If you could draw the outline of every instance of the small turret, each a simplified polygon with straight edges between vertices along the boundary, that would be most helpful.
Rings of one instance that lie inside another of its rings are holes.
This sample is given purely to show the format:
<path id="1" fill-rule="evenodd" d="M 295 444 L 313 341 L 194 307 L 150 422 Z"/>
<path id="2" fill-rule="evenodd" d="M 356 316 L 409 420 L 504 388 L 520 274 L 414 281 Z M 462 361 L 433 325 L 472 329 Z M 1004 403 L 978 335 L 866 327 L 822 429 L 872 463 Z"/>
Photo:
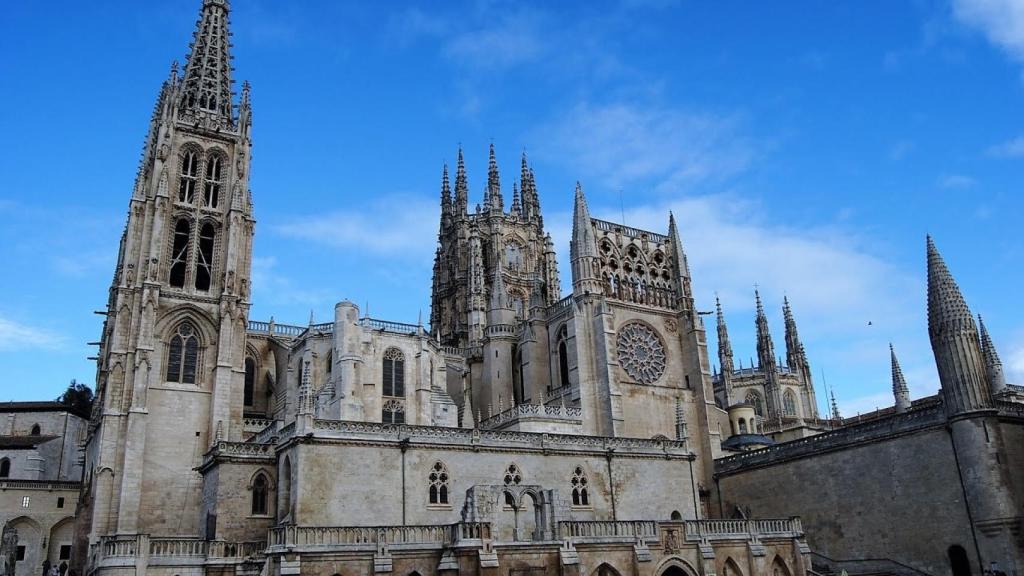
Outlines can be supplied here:
<path id="1" fill-rule="evenodd" d="M 986 372 L 988 379 L 988 383 L 991 394 L 995 395 L 1005 391 L 1007 388 L 1002 364 L 995 347 L 984 323 L 981 316 L 979 314 L 978 319 L 983 357 L 985 361 Z"/>
<path id="2" fill-rule="evenodd" d="M 521 218 L 522 218 L 523 214 L 520 199 L 520 193 L 518 183 L 514 181 L 513 184 L 513 200 L 511 208 L 510 213 Z"/>
<path id="3" fill-rule="evenodd" d="M 489 149 L 488 183 L 486 196 L 489 201 L 490 206 L 492 211 L 503 212 L 503 200 L 500 183 L 500 177 L 493 142 Z M 485 206 L 488 202 L 485 199 Z"/>
<path id="4" fill-rule="evenodd" d="M 733 392 L 732 387 L 732 374 L 734 370 L 733 353 L 724 315 L 720 301 L 716 294 L 716 314 L 718 341 L 718 357 L 721 368 L 721 373 L 720 377 L 724 394 L 724 401 L 726 409 L 733 404 L 732 396 Z"/>
<path id="5" fill-rule="evenodd" d="M 441 190 L 441 221 L 442 229 L 448 226 L 452 213 L 453 207 L 452 202 L 447 163 L 444 163 L 443 168 Z"/>
<path id="6" fill-rule="evenodd" d="M 893 392 L 895 401 L 895 409 L 897 413 L 902 413 L 909 409 L 911 405 L 908 388 L 903 374 L 894 351 L 893 345 L 890 343 L 892 381 Z"/>
<path id="7" fill-rule="evenodd" d="M 570 255 L 573 278 L 573 288 L 575 292 L 597 294 L 602 292 L 601 282 L 599 278 L 599 265 L 595 234 L 582 186 L 577 181 L 573 218 L 573 235 L 570 244 Z"/>
<path id="8" fill-rule="evenodd" d="M 990 410 L 993 405 L 980 342 L 974 319 L 960 290 L 930 236 L 927 236 L 929 334 L 938 372 L 947 412 L 950 416 L 978 410 Z"/>
<path id="9" fill-rule="evenodd" d="M 457 155 L 457 163 L 455 185 L 454 209 L 456 217 L 461 217 L 467 215 L 468 203 L 468 185 L 462 149 L 460 145 Z"/>

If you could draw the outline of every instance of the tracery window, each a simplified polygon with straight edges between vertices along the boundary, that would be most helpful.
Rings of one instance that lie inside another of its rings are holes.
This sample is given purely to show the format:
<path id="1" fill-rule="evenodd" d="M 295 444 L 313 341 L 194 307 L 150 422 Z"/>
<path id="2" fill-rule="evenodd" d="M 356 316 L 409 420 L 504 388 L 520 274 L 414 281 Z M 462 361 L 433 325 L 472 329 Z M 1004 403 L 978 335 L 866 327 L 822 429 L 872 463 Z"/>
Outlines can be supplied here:
<path id="1" fill-rule="evenodd" d="M 790 416 L 796 416 L 797 414 L 796 399 L 795 395 L 792 391 L 788 390 L 784 393 L 783 400 L 784 406 L 783 406 L 785 415 Z"/>
<path id="2" fill-rule="evenodd" d="M 181 159 L 181 169 L 178 196 L 178 201 L 185 203 L 193 203 L 196 189 L 199 166 L 199 159 L 198 155 L 195 151 L 190 150 L 185 151 Z"/>
<path id="3" fill-rule="evenodd" d="M 446 467 L 442 462 L 438 461 L 434 465 L 428 477 L 429 483 L 429 504 L 449 504 L 449 475 Z"/>
<path id="4" fill-rule="evenodd" d="M 192 324 L 188 322 L 183 322 L 171 338 L 168 347 L 168 352 L 166 380 L 172 382 L 195 384 L 199 361 L 199 346 L 198 337 Z"/>
<path id="5" fill-rule="evenodd" d="M 244 393 L 244 407 L 252 407 L 254 403 L 254 393 L 256 370 L 256 364 L 255 359 L 248 355 L 245 360 Z"/>
<path id="6" fill-rule="evenodd" d="M 5 457 L 6 458 L 0 459 L 0 478 L 5 478 L 9 477 L 11 464 L 9 459 Z"/>
<path id="7" fill-rule="evenodd" d="M 643 384 L 651 384 L 657 381 L 664 374 L 666 366 L 666 353 L 660 337 L 647 325 L 639 322 L 630 322 L 619 329 L 617 339 L 618 360 L 620 365 L 631 378 Z"/>
<path id="8" fill-rule="evenodd" d="M 204 223 L 200 229 L 199 242 L 199 249 L 197 253 L 195 284 L 196 289 L 205 291 L 209 290 L 212 278 L 213 258 L 213 253 L 215 237 L 215 229 L 213 223 Z"/>
<path id="9" fill-rule="evenodd" d="M 385 351 L 383 360 L 382 389 L 384 396 L 397 397 L 405 397 L 404 384 L 404 354 L 397 348 L 391 347 Z"/>
<path id="10" fill-rule="evenodd" d="M 574 471 L 571 481 L 572 487 L 572 502 L 573 506 L 589 506 L 589 497 L 588 480 L 582 467 L 577 466 Z"/>
<path id="11" fill-rule="evenodd" d="M 204 189 L 204 198 L 205 206 L 212 208 L 217 208 L 220 196 L 222 160 L 221 155 L 213 154 L 207 157 L 205 174 Z"/>
<path id="12" fill-rule="evenodd" d="M 185 218 L 179 218 L 175 225 L 171 255 L 171 262 L 169 278 L 169 283 L 172 287 L 183 288 L 185 284 L 187 272 L 187 262 L 191 237 L 191 223 Z"/>
<path id="13" fill-rule="evenodd" d="M 252 485 L 252 490 L 251 515 L 267 515 L 268 511 L 268 480 L 264 474 L 260 473 L 254 479 Z"/>
<path id="14" fill-rule="evenodd" d="M 383 403 L 382 414 L 382 423 L 387 424 L 401 424 L 405 422 L 405 414 L 403 402 L 395 399 L 390 399 Z"/>
<path id="15" fill-rule="evenodd" d="M 753 406 L 756 416 L 763 416 L 763 405 L 760 397 L 757 393 L 753 391 L 749 391 L 745 397 L 745 402 Z"/>
<path id="16" fill-rule="evenodd" d="M 505 486 L 508 487 L 518 486 L 522 480 L 522 475 L 521 471 L 515 463 L 509 465 L 505 472 L 503 480 Z M 505 491 L 505 504 L 508 506 L 514 506 L 515 504 L 513 496 L 510 491 Z"/>

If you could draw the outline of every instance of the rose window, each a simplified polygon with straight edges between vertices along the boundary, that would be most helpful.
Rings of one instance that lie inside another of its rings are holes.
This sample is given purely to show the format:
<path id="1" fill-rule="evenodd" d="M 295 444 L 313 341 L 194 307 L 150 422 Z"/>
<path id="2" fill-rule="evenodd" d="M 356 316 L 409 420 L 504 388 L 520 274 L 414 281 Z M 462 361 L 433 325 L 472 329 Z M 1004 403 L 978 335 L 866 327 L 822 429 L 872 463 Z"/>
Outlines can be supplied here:
<path id="1" fill-rule="evenodd" d="M 659 338 L 652 329 L 643 324 L 635 322 L 624 325 L 619 331 L 617 339 L 618 358 L 619 363 L 629 376 L 641 383 L 650 384 L 658 380 L 664 374 L 666 363 L 666 356 L 664 346 Z"/>

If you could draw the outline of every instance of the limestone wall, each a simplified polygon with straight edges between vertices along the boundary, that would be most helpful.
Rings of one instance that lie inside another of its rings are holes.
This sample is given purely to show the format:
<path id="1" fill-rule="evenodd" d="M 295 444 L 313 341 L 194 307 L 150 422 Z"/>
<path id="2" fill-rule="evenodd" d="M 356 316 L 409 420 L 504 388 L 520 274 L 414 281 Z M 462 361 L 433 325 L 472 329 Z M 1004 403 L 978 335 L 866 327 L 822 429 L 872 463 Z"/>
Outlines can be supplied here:
<path id="1" fill-rule="evenodd" d="M 18 545 L 25 547 L 25 559 L 17 563 L 16 576 L 41 573 L 42 562 L 47 558 L 57 566 L 61 560 L 61 546 L 72 546 L 74 516 L 78 498 L 79 484 L 67 482 L 44 482 L 0 481 L 0 527 L 9 522 L 18 532 L 19 538 Z M 70 550 L 65 548 L 66 557 L 70 557 Z"/>
<path id="2" fill-rule="evenodd" d="M 948 434 L 943 427 L 930 427 L 913 432 L 837 449 L 813 453 L 774 464 L 733 470 L 717 478 L 719 500 L 727 516 L 738 507 L 757 517 L 800 515 L 812 550 L 834 559 L 858 559 L 890 558 L 933 574 L 948 574 L 947 549 L 954 544 L 973 551 L 972 537 L 963 501 L 963 494 Z"/>

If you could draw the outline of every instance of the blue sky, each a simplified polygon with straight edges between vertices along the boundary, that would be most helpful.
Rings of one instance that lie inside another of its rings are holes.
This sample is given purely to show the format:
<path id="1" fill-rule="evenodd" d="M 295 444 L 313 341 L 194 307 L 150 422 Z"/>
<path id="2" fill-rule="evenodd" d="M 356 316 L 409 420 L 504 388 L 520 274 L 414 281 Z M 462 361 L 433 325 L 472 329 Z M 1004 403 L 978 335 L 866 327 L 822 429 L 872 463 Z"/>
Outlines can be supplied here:
<path id="1" fill-rule="evenodd" d="M 887 342 L 893 341 L 915 398 L 938 389 L 925 322 L 924 234 L 932 233 L 974 311 L 983 314 L 1013 382 L 1024 383 L 1024 316 L 1021 312 L 1024 194 L 1024 4 L 1019 0 L 780 2 L 695 1 L 392 3 L 235 0 L 232 15 L 236 79 L 252 81 L 255 125 L 252 185 L 257 217 L 252 318 L 294 323 L 330 319 L 335 301 L 348 297 L 379 317 L 410 322 L 429 314 L 430 269 L 437 225 L 437 201 L 442 161 L 453 161 L 459 142 L 466 150 L 472 203 L 482 196 L 489 143 L 494 141 L 508 194 L 524 149 L 535 168 L 546 223 L 559 246 L 564 293 L 569 287 L 568 240 L 574 182 L 582 181 L 594 215 L 657 231 L 667 230 L 668 210 L 675 212 L 690 259 L 699 308 L 712 310 L 716 291 L 723 300 L 737 357 L 754 357 L 753 285 L 759 283 L 782 355 L 782 295 L 790 297 L 823 399 L 822 372 L 846 414 L 891 404 Z M 0 29 L 0 236 L 6 268 L 0 292 L 0 400 L 55 397 L 72 378 L 93 381 L 90 341 L 98 339 L 105 301 L 143 138 L 159 86 L 174 60 L 184 61 L 199 1 L 106 2 L 9 2 Z"/>

